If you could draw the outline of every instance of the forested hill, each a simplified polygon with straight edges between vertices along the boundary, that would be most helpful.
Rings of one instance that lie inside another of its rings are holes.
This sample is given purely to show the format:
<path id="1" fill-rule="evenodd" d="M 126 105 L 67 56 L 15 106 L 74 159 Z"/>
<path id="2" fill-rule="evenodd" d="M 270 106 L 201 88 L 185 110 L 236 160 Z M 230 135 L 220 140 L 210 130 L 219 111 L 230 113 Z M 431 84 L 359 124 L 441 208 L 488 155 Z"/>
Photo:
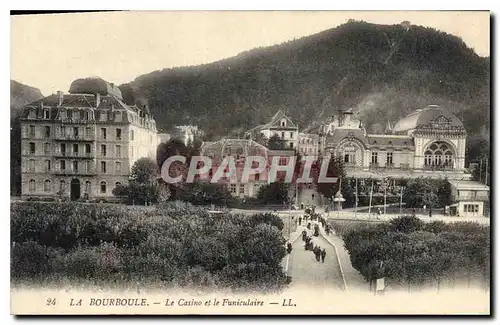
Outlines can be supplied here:
<path id="1" fill-rule="evenodd" d="M 39 89 L 28 86 L 18 82 L 14 80 L 10 80 L 10 93 L 11 105 L 10 103 L 11 111 L 11 118 L 17 117 L 20 112 L 20 110 L 23 106 L 44 97 L 43 96 Z"/>
<path id="2" fill-rule="evenodd" d="M 358 111 L 369 132 L 382 132 L 388 120 L 394 122 L 411 110 L 430 104 L 440 104 L 448 108 L 464 121 L 471 136 L 486 135 L 489 131 L 489 91 L 490 67 L 489 58 L 481 58 L 459 38 L 430 28 L 410 25 L 380 25 L 352 21 L 338 27 L 317 34 L 270 47 L 253 49 L 231 58 L 204 65 L 167 69 L 140 76 L 130 83 L 120 86 L 126 102 L 147 101 L 155 116 L 158 126 L 165 129 L 176 124 L 195 124 L 215 134 L 234 134 L 268 120 L 279 108 L 284 109 L 298 122 L 301 129 L 309 128 L 329 118 L 338 108 L 351 106 Z"/>

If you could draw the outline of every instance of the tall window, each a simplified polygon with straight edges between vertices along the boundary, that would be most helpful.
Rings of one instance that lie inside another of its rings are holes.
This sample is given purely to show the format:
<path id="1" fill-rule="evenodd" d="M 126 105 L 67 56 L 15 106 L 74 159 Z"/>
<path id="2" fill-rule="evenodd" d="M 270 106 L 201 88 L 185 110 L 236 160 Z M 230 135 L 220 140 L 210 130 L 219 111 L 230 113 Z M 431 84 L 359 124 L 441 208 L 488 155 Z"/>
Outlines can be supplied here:
<path id="1" fill-rule="evenodd" d="M 60 150 L 62 154 L 65 154 L 66 150 L 66 145 L 67 144 L 64 143 L 60 144 Z"/>
<path id="2" fill-rule="evenodd" d="M 34 159 L 30 159 L 28 162 L 28 172 L 33 172 L 37 171 L 35 169 L 35 161 Z"/>
<path id="3" fill-rule="evenodd" d="M 133 141 L 134 141 L 134 130 L 132 130 L 134 129 L 130 130 L 130 140 Z"/>
<path id="4" fill-rule="evenodd" d="M 117 158 L 121 158 L 121 147 L 120 145 L 116 145 L 115 152 L 116 150 L 116 156 Z"/>
<path id="5" fill-rule="evenodd" d="M 86 181 L 85 184 L 84 190 L 86 194 L 90 194 L 91 190 L 91 183 L 90 181 Z"/>
<path id="6" fill-rule="evenodd" d="M 50 172 L 51 170 L 51 161 L 49 160 L 45 160 L 45 170 L 46 172 Z"/>
<path id="7" fill-rule="evenodd" d="M 236 192 L 236 184 L 230 184 L 230 192 L 233 194 L 237 193 Z"/>
<path id="8" fill-rule="evenodd" d="M 100 189 L 101 193 L 106 193 L 106 183 L 105 181 L 101 181 L 100 185 Z"/>
<path id="9" fill-rule="evenodd" d="M 50 138 L 51 134 L 51 130 L 50 126 L 45 126 L 44 129 L 45 132 L 44 133 L 46 138 Z"/>
<path id="10" fill-rule="evenodd" d="M 65 160 L 61 160 L 60 163 L 60 167 L 61 171 L 67 170 L 66 169 L 66 162 Z"/>
<path id="11" fill-rule="evenodd" d="M 89 144 L 85 144 L 85 152 L 86 154 L 90 154 L 91 152 L 91 145 Z"/>
<path id="12" fill-rule="evenodd" d="M 91 135 L 91 128 L 89 127 L 85 127 L 85 135 L 86 137 L 90 137 Z"/>
<path id="13" fill-rule="evenodd" d="M 67 115 L 67 114 L 66 110 L 62 109 L 61 108 L 60 114 L 60 118 L 62 119 L 66 119 Z"/>
<path id="14" fill-rule="evenodd" d="M 51 192 L 51 181 L 47 179 L 47 180 L 44 181 L 44 192 L 48 193 Z"/>
<path id="15" fill-rule="evenodd" d="M 35 126 L 31 125 L 29 127 L 29 137 L 35 137 Z"/>
<path id="16" fill-rule="evenodd" d="M 119 111 L 115 113 L 115 121 L 117 122 L 121 122 L 122 120 L 122 113 L 123 112 Z"/>
<path id="17" fill-rule="evenodd" d="M 372 152 L 371 160 L 372 164 L 377 164 L 378 162 L 378 152 Z"/>
<path id="18" fill-rule="evenodd" d="M 100 115 L 100 121 L 107 121 L 107 112 L 101 112 Z"/>
<path id="19" fill-rule="evenodd" d="M 240 195 L 244 194 L 244 184 L 239 184 L 239 193 Z"/>
<path id="20" fill-rule="evenodd" d="M 66 136 L 66 128 L 65 126 L 61 126 L 60 128 L 61 136 L 64 137 Z"/>
<path id="21" fill-rule="evenodd" d="M 79 112 L 78 110 L 74 110 L 72 113 L 72 119 L 74 120 L 78 120 L 80 116 Z"/>
<path id="22" fill-rule="evenodd" d="M 393 164 L 393 152 L 387 152 L 386 155 L 386 164 Z"/>
<path id="23" fill-rule="evenodd" d="M 101 156 L 104 157 L 106 156 L 106 145 L 101 145 Z"/>
<path id="24" fill-rule="evenodd" d="M 73 135 L 76 137 L 80 136 L 79 135 L 79 128 L 77 127 L 73 127 Z"/>
<path id="25" fill-rule="evenodd" d="M 107 129 L 105 128 L 101 128 L 101 138 L 105 140 L 106 140 L 107 136 Z"/>
<path id="26" fill-rule="evenodd" d="M 44 155 L 50 155 L 50 143 L 45 143 L 44 146 Z"/>
<path id="27" fill-rule="evenodd" d="M 285 137 L 285 132 L 281 132 L 281 138 L 284 139 Z"/>
<path id="28" fill-rule="evenodd" d="M 31 154 L 35 154 L 36 152 L 36 148 L 35 143 L 31 142 L 29 144 L 29 153 Z"/>
<path id="29" fill-rule="evenodd" d="M 344 163 L 349 164 L 355 164 L 356 160 L 356 148 L 351 146 L 349 147 L 344 147 L 343 152 L 344 150 Z"/>
<path id="30" fill-rule="evenodd" d="M 293 139 L 293 132 L 290 132 L 290 138 Z"/>
<path id="31" fill-rule="evenodd" d="M 102 173 L 106 173 L 106 163 L 105 161 L 101 161 L 101 171 Z"/>
<path id="32" fill-rule="evenodd" d="M 79 145 L 77 144 L 73 144 L 73 154 L 74 152 L 75 156 L 78 156 L 79 149 Z"/>
<path id="33" fill-rule="evenodd" d="M 121 162 L 115 162 L 115 172 L 117 173 L 121 173 L 122 171 L 122 167 Z"/>
<path id="34" fill-rule="evenodd" d="M 122 137 L 121 133 L 123 133 L 120 131 L 123 131 L 119 128 L 117 128 L 116 131 L 116 140 L 121 140 L 121 135 Z"/>
<path id="35" fill-rule="evenodd" d="M 29 182 L 29 192 L 33 193 L 34 192 L 36 191 L 36 184 L 35 180 L 31 179 Z"/>
<path id="36" fill-rule="evenodd" d="M 78 172 L 78 166 L 79 168 L 78 164 L 78 161 L 73 161 L 73 170 L 74 172 Z"/>
<path id="37" fill-rule="evenodd" d="M 50 112 L 49 110 L 45 110 L 44 113 L 44 119 L 50 119 Z"/>

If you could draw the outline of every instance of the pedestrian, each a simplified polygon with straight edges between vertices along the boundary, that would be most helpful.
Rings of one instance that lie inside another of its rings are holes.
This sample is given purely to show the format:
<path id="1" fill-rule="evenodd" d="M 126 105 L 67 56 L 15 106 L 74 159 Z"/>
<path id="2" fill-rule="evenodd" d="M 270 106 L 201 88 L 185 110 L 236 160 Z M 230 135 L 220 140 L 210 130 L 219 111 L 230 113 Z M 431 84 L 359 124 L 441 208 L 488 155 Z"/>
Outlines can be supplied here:
<path id="1" fill-rule="evenodd" d="M 381 210 L 379 207 L 377 213 L 378 214 L 377 217 L 377 219 L 380 219 L 381 211 Z"/>
<path id="2" fill-rule="evenodd" d="M 415 217 L 416 216 L 416 212 L 414 207 L 412 210 L 412 216 Z"/>
<path id="3" fill-rule="evenodd" d="M 299 217 L 298 221 L 299 219 L 299 225 L 301 225 L 302 217 Z"/>
<path id="4" fill-rule="evenodd" d="M 319 263 L 320 260 L 321 252 L 321 247 L 319 246 L 317 246 L 317 249 L 315 255 L 316 255 L 316 259 Z"/>
<path id="5" fill-rule="evenodd" d="M 432 215 L 432 209 L 430 206 L 429 211 L 429 216 L 431 219 Z"/>
<path id="6" fill-rule="evenodd" d="M 323 264 L 326 256 L 326 249 L 323 249 L 321 252 L 321 258 Z"/>

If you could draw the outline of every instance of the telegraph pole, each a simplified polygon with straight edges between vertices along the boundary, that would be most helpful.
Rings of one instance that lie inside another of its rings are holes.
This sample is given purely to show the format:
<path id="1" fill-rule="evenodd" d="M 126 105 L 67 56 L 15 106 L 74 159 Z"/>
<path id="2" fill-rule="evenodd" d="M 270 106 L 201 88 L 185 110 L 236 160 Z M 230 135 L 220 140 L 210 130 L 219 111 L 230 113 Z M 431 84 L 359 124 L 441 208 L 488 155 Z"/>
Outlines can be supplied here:
<path id="1" fill-rule="evenodd" d="M 369 205 L 369 210 L 368 212 L 370 215 L 371 211 L 372 201 L 373 189 L 374 183 L 373 185 L 373 180 L 372 178 L 371 191 L 370 189 Z"/>
<path id="2" fill-rule="evenodd" d="M 486 161 L 485 176 L 485 185 L 489 186 L 488 185 L 488 162 L 489 158 L 487 158 Z"/>
<path id="3" fill-rule="evenodd" d="M 386 216 L 386 208 L 387 206 L 386 201 L 387 193 L 387 189 L 388 183 L 387 185 L 388 180 L 386 180 L 388 179 L 384 180 L 384 216 Z"/>
<path id="4" fill-rule="evenodd" d="M 402 213 L 402 208 L 403 192 L 403 188 L 405 187 L 401 186 L 400 199 L 400 216 Z"/>

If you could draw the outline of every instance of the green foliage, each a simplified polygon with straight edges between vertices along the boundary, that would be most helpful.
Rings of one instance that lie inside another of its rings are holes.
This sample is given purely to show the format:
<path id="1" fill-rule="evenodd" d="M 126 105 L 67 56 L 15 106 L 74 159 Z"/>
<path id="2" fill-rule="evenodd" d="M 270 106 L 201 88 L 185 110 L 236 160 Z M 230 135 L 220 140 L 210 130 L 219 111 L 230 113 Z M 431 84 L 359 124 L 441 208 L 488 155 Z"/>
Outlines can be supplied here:
<path id="1" fill-rule="evenodd" d="M 288 204 L 290 200 L 289 195 L 289 184 L 282 182 L 274 182 L 261 186 L 257 195 L 257 199 L 263 204 L 268 205 L 275 205 Z"/>
<path id="2" fill-rule="evenodd" d="M 453 111 L 464 123 L 469 135 L 475 134 L 487 139 L 489 127 L 490 93 L 490 59 L 480 57 L 459 38 L 433 29 L 413 25 L 407 30 L 400 25 L 377 25 L 364 22 L 350 22 L 310 36 L 269 47 L 255 49 L 242 53 L 235 57 L 204 65 L 167 69 L 140 76 L 130 83 L 120 86 L 125 98 L 147 98 L 160 129 L 182 123 L 202 125 L 215 135 L 225 135 L 234 130 L 247 130 L 256 125 L 268 122 L 270 117 L 279 109 L 286 108 L 291 118 L 303 128 L 330 117 L 331 112 L 338 108 L 352 106 L 358 108 L 363 122 L 371 133 L 384 130 L 377 121 L 395 121 L 409 113 L 409 110 L 432 103 L 443 105 Z"/>
<path id="3" fill-rule="evenodd" d="M 408 181 L 403 193 L 403 201 L 408 208 L 420 208 L 425 205 L 428 208 L 436 208 L 451 204 L 451 188 L 449 183 L 446 179 L 442 180 L 435 180 L 424 178 L 416 178 Z"/>
<path id="4" fill-rule="evenodd" d="M 159 170 L 155 162 L 149 158 L 144 157 L 137 160 L 133 165 L 131 169 L 131 176 L 130 174 L 131 181 L 135 182 L 139 184 L 150 184 L 155 181 L 159 176 Z"/>
<path id="5" fill-rule="evenodd" d="M 84 204 L 74 203 L 62 204 L 29 202 L 21 204 L 11 204 L 11 238 L 13 245 L 11 257 L 11 273 L 13 279 L 24 281 L 40 278 L 117 282 L 127 281 L 143 285 L 186 286 L 217 288 L 274 290 L 281 288 L 287 283 L 280 264 L 286 253 L 282 233 L 283 223 L 279 217 L 269 214 L 261 214 L 250 216 L 231 214 L 211 215 L 205 209 L 180 202 L 167 202 L 151 208 L 95 204 Z"/>
<path id="6" fill-rule="evenodd" d="M 274 135 L 270 137 L 267 141 L 267 145 L 268 149 L 273 150 L 281 150 L 286 149 L 285 143 L 284 140 L 281 139 L 279 135 L 275 134 Z"/>
<path id="7" fill-rule="evenodd" d="M 372 224 L 364 223 L 345 225 L 332 224 L 333 228 L 342 236 L 346 248 L 349 252 L 353 267 L 359 271 L 367 281 L 381 277 L 385 277 L 392 283 L 412 285 L 423 285 L 437 281 L 461 279 L 478 279 L 486 282 L 489 275 L 490 251 L 490 244 L 489 228 L 471 222 L 445 224 L 441 222 L 424 223 L 416 218 L 404 216 L 393 220 L 389 223 Z M 383 267 L 379 268 L 382 261 Z"/>
<path id="8" fill-rule="evenodd" d="M 424 222 L 418 218 L 414 216 L 403 216 L 391 220 L 390 223 L 392 227 L 393 231 L 399 232 L 408 233 L 419 231 L 423 229 L 424 227 Z"/>

